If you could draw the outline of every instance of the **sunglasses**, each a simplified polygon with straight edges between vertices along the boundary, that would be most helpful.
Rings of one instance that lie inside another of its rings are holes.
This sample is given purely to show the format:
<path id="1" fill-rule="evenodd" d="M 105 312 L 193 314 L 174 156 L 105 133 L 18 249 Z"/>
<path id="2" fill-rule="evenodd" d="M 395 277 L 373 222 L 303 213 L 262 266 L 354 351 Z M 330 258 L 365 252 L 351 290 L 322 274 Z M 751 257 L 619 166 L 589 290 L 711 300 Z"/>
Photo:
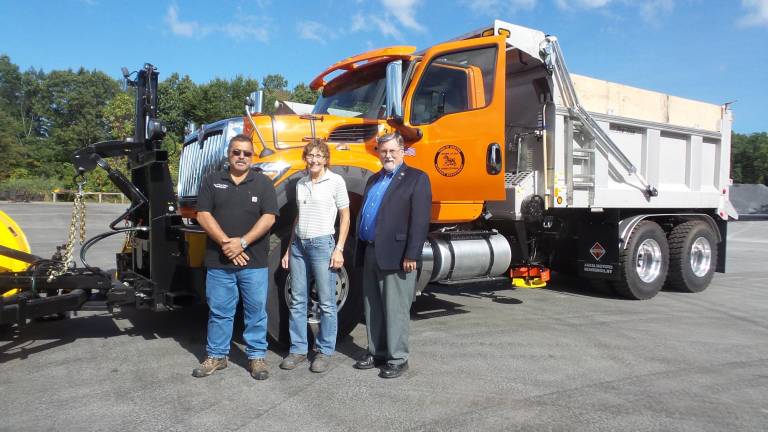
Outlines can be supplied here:
<path id="1" fill-rule="evenodd" d="M 246 157 L 251 157 L 253 156 L 253 152 L 249 151 L 246 151 L 238 149 L 235 149 L 231 151 L 232 155 L 240 157 L 241 153 Z"/>

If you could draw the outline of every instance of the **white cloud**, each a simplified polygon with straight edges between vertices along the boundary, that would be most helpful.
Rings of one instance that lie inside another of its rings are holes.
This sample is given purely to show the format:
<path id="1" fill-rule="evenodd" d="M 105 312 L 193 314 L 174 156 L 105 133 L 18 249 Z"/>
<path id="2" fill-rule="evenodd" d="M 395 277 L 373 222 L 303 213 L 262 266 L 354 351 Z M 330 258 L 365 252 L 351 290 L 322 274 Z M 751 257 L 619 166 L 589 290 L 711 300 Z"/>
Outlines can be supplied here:
<path id="1" fill-rule="evenodd" d="M 612 0 L 556 0 L 556 5 L 562 9 L 584 8 L 591 9 L 603 7 L 609 4 Z"/>
<path id="2" fill-rule="evenodd" d="M 424 27 L 416 20 L 416 16 L 415 9 L 422 0 L 381 0 L 382 4 L 389 14 L 393 16 L 405 27 L 413 30 L 424 31 Z"/>
<path id="3" fill-rule="evenodd" d="M 746 27 L 757 26 L 768 26 L 768 0 L 742 0 L 742 7 L 747 10 L 747 14 L 739 20 L 739 24 Z"/>
<path id="4" fill-rule="evenodd" d="M 178 10 L 175 5 L 171 5 L 168 9 L 165 19 L 166 22 L 169 26 L 172 33 L 179 36 L 188 37 L 195 36 L 196 30 L 200 28 L 199 24 L 195 21 L 187 21 L 189 22 L 180 21 L 178 17 Z"/>
<path id="5" fill-rule="evenodd" d="M 366 19 L 363 14 L 358 12 L 352 18 L 352 22 L 350 28 L 350 32 L 356 32 L 360 31 L 365 30 L 366 26 Z"/>
<path id="6" fill-rule="evenodd" d="M 221 32 L 230 37 L 237 40 L 256 40 L 261 42 L 265 42 L 269 41 L 269 32 L 267 28 L 260 23 L 258 18 L 250 17 L 251 18 L 245 17 L 243 21 L 239 22 L 234 22 L 226 24 L 221 27 Z"/>
<path id="7" fill-rule="evenodd" d="M 202 25 L 195 21 L 182 21 L 179 17 L 179 8 L 175 5 L 171 5 L 168 9 L 165 20 L 173 34 L 184 37 L 192 37 L 201 38 L 216 33 L 221 34 L 238 41 L 245 40 L 255 40 L 261 42 L 268 42 L 270 34 L 270 22 L 269 18 L 244 14 L 240 8 L 232 15 L 236 18 L 229 22 L 224 24 L 216 24 Z"/>
<path id="8" fill-rule="evenodd" d="M 325 44 L 327 38 L 334 38 L 334 33 L 329 29 L 318 22 L 306 20 L 308 21 L 299 21 L 296 26 L 300 37 L 303 39 L 312 40 L 316 41 L 322 44 Z"/>
<path id="9" fill-rule="evenodd" d="M 674 7 L 674 0 L 647 0 L 640 5 L 641 15 L 645 21 L 653 24 L 657 24 L 660 16 L 661 15 L 671 12 Z"/>
<path id="10" fill-rule="evenodd" d="M 373 15 L 369 16 L 369 18 L 372 23 L 379 31 L 382 35 L 391 37 L 399 41 L 403 40 L 403 36 L 401 31 L 392 23 L 389 18 L 383 18 Z"/>
<path id="11" fill-rule="evenodd" d="M 383 8 L 383 13 L 379 12 L 369 13 L 363 11 L 359 11 L 352 15 L 352 19 L 348 28 L 343 30 L 339 30 L 341 33 L 350 32 L 354 33 L 359 32 L 377 32 L 386 37 L 392 38 L 399 41 L 403 41 L 403 29 L 421 32 L 427 31 L 417 16 L 417 10 L 423 2 L 423 0 L 379 0 Z M 537 1 L 535 0 L 522 0 L 525 1 Z"/>
<path id="12" fill-rule="evenodd" d="M 392 17 L 387 14 L 380 16 L 372 14 L 366 14 L 358 13 L 352 16 L 352 22 L 349 31 L 354 33 L 357 32 L 366 32 L 377 31 L 383 36 L 392 38 L 399 41 L 403 41 L 403 34 L 395 23 L 392 22 Z"/>
<path id="13" fill-rule="evenodd" d="M 460 0 L 459 3 L 470 8 L 475 14 L 490 16 L 495 17 L 507 14 L 512 14 L 520 10 L 529 10 L 534 8 L 539 0 Z"/>
<path id="14" fill-rule="evenodd" d="M 671 12 L 674 7 L 675 0 L 644 0 L 640 1 L 634 0 L 555 0 L 557 7 L 565 11 L 580 9 L 607 10 L 611 5 L 619 3 L 638 9 L 643 19 L 647 22 L 656 25 L 661 15 Z"/>

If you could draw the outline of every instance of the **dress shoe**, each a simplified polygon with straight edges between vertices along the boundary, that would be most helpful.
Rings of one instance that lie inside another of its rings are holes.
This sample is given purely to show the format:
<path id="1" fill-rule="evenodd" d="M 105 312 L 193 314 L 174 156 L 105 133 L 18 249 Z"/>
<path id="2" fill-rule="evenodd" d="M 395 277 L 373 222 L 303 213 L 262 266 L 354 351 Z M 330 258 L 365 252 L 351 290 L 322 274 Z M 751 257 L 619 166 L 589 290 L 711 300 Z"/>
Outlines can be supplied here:
<path id="1" fill-rule="evenodd" d="M 370 354 L 367 354 L 365 357 L 357 361 L 353 366 L 354 368 L 363 370 L 381 366 L 385 365 L 385 361 Z"/>
<path id="2" fill-rule="evenodd" d="M 385 378 L 396 378 L 402 375 L 402 373 L 408 370 L 408 361 L 397 365 L 388 363 L 381 371 L 379 374 L 380 377 Z"/>

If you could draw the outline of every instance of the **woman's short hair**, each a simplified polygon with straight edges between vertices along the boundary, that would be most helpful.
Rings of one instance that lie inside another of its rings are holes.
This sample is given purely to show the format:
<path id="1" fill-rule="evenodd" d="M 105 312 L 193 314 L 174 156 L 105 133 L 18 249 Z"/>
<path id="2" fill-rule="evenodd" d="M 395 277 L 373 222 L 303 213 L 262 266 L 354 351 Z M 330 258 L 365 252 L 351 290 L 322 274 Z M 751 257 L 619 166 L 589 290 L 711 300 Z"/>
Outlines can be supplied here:
<path id="1" fill-rule="evenodd" d="M 316 139 L 311 140 L 303 149 L 302 154 L 302 159 L 306 160 L 307 156 L 311 150 L 316 149 L 325 157 L 325 166 L 330 167 L 331 160 L 329 147 L 323 139 Z"/>

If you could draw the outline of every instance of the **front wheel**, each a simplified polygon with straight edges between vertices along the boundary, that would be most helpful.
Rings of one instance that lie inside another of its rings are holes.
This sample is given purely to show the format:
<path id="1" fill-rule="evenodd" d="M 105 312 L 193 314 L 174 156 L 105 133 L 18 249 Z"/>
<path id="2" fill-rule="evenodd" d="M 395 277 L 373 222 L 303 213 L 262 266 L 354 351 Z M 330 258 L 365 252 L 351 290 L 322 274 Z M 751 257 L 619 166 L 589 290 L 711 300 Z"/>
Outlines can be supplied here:
<path id="1" fill-rule="evenodd" d="M 270 284 L 267 304 L 268 322 L 268 332 L 271 338 L 281 345 L 286 346 L 290 345 L 289 328 L 290 312 L 288 308 L 288 301 L 290 294 L 290 273 L 281 267 L 280 260 L 289 246 L 290 236 L 290 226 L 272 234 L 270 238 L 269 267 L 269 280 Z M 345 250 L 345 264 L 338 274 L 336 280 L 337 330 L 337 339 L 341 339 L 347 336 L 361 320 L 363 307 L 360 271 L 353 267 L 353 259 L 350 244 L 353 240 L 348 240 Z M 317 294 L 312 280 L 311 284 L 307 309 L 308 315 L 307 320 L 311 335 L 316 335 L 319 328 L 320 314 Z"/>

